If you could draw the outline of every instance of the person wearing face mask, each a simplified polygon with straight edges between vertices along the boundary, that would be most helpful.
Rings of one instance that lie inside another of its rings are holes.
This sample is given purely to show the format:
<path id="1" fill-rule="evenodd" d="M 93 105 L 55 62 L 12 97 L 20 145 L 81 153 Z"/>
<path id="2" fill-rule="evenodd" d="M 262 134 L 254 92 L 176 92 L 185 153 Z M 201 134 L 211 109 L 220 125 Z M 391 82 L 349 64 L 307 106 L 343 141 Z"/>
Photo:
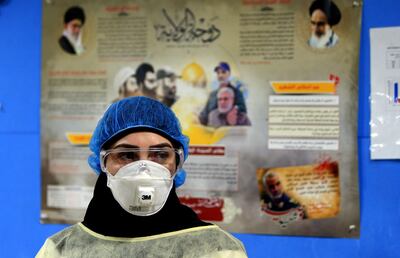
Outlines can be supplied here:
<path id="1" fill-rule="evenodd" d="M 238 107 L 234 105 L 235 93 L 233 89 L 229 87 L 224 87 L 219 90 L 217 96 L 217 108 L 209 113 L 208 121 L 208 125 L 213 127 L 228 126 L 247 126 L 252 125 L 246 113 L 239 111 Z"/>
<path id="2" fill-rule="evenodd" d="M 324 48 L 330 48 L 334 46 L 338 43 L 339 39 L 338 35 L 333 31 L 332 27 L 336 25 L 340 22 L 341 16 L 341 12 L 333 1 L 329 0 L 316 0 L 310 5 L 309 12 L 311 24 L 311 36 L 308 42 L 309 46 L 313 48 L 323 49 Z"/>
<path id="3" fill-rule="evenodd" d="M 82 42 L 82 28 L 85 22 L 85 14 L 82 8 L 78 6 L 74 6 L 69 8 L 66 12 L 64 16 L 64 30 L 61 36 L 58 41 L 61 48 L 67 53 L 73 55 L 79 55 L 84 52 L 84 48 Z"/>
<path id="4" fill-rule="evenodd" d="M 112 101 L 115 102 L 124 98 L 132 96 L 137 96 L 141 95 L 141 93 L 137 84 L 135 74 L 135 70 L 130 67 L 123 67 L 123 68 L 119 70 L 114 79 L 113 86 L 114 89 L 118 92 L 118 96 L 117 98 Z"/>
<path id="5" fill-rule="evenodd" d="M 157 89 L 158 85 L 156 76 L 155 71 L 152 65 L 147 63 L 141 63 L 143 64 L 139 65 L 136 71 L 136 77 L 139 88 L 145 97 L 146 96 L 147 96 L 154 99 L 157 99 Z"/>
<path id="6" fill-rule="evenodd" d="M 88 206 L 83 222 L 71 226 L 48 238 L 36 257 L 236 257 L 248 257 L 241 242 L 215 225 L 201 221 L 190 208 L 181 204 L 174 189 L 184 182 L 185 174 L 181 167 L 188 155 L 189 140 L 182 132 L 179 122 L 173 112 L 165 105 L 151 98 L 141 96 L 125 98 L 111 105 L 100 120 L 92 136 L 89 146 L 92 152 L 88 160 L 89 164 L 99 176 L 94 189 L 93 197 Z"/>

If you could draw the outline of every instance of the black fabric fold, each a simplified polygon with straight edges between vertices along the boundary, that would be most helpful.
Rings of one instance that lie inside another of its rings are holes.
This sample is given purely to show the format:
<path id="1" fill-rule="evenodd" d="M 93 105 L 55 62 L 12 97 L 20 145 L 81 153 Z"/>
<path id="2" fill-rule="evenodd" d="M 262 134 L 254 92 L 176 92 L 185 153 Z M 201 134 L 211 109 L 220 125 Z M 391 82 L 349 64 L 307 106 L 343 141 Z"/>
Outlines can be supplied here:
<path id="1" fill-rule="evenodd" d="M 175 187 L 172 188 L 168 198 L 163 208 L 156 214 L 149 216 L 135 216 L 125 211 L 114 198 L 111 191 L 107 186 L 107 177 L 105 173 L 100 173 L 95 186 L 93 197 L 88 206 L 84 219 L 82 223 L 94 232 L 107 236 L 122 237 L 142 237 L 165 233 L 190 228 L 201 226 L 209 225 L 211 224 L 201 221 L 193 210 L 186 206 L 181 204 L 175 191 Z"/>

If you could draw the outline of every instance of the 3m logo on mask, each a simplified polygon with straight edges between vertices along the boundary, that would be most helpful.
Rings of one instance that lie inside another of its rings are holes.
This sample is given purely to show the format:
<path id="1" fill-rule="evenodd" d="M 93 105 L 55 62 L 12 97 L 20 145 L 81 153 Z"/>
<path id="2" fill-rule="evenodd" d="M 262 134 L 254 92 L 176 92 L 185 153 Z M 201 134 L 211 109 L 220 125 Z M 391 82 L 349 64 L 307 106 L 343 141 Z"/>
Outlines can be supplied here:
<path id="1" fill-rule="evenodd" d="M 144 194 L 144 196 L 143 194 L 141 198 L 144 202 L 144 200 L 150 200 L 153 198 L 151 197 L 153 196 L 149 195 Z"/>
<path id="2" fill-rule="evenodd" d="M 139 187 L 138 190 L 139 203 L 142 205 L 146 205 L 145 206 L 153 204 L 153 201 L 155 189 L 152 187 Z"/>

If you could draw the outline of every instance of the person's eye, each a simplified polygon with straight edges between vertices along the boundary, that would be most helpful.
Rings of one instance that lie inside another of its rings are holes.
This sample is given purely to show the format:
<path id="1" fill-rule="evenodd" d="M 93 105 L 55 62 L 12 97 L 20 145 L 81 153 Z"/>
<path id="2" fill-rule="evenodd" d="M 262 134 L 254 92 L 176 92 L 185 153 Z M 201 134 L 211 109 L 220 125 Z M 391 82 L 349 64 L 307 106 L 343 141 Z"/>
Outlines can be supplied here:
<path id="1" fill-rule="evenodd" d="M 133 152 L 119 152 L 121 153 L 117 153 L 117 161 L 125 163 L 130 162 L 137 161 L 138 159 L 138 157 L 137 153 Z"/>
<path id="2" fill-rule="evenodd" d="M 160 159 L 168 159 L 169 157 L 170 156 L 168 151 L 158 151 L 156 154 L 156 156 Z"/>
<path id="3" fill-rule="evenodd" d="M 151 154 L 153 160 L 159 163 L 162 163 L 168 161 L 171 157 L 171 151 L 167 150 L 155 150 L 157 151 L 152 151 Z"/>

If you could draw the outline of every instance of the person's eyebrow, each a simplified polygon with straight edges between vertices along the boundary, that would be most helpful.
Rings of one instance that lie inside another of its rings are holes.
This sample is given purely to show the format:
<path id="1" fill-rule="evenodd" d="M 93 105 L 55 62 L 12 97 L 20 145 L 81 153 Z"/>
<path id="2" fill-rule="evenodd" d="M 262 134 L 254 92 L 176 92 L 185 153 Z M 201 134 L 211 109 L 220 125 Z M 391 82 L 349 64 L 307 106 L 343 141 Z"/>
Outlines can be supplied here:
<path id="1" fill-rule="evenodd" d="M 140 147 L 135 145 L 124 143 L 119 144 L 117 145 L 112 147 L 112 149 L 123 148 L 140 148 Z"/>
<path id="2" fill-rule="evenodd" d="M 125 143 L 121 143 L 113 147 L 112 149 L 125 148 L 140 148 L 142 147 L 138 147 L 140 146 Z M 163 148 L 168 147 L 172 148 L 174 147 L 170 144 L 166 142 L 164 143 L 162 143 L 149 146 L 149 148 Z"/>
<path id="3" fill-rule="evenodd" d="M 164 143 L 162 143 L 154 145 L 148 146 L 151 148 L 163 148 L 167 147 L 172 148 L 174 147 L 170 144 L 166 142 Z"/>

